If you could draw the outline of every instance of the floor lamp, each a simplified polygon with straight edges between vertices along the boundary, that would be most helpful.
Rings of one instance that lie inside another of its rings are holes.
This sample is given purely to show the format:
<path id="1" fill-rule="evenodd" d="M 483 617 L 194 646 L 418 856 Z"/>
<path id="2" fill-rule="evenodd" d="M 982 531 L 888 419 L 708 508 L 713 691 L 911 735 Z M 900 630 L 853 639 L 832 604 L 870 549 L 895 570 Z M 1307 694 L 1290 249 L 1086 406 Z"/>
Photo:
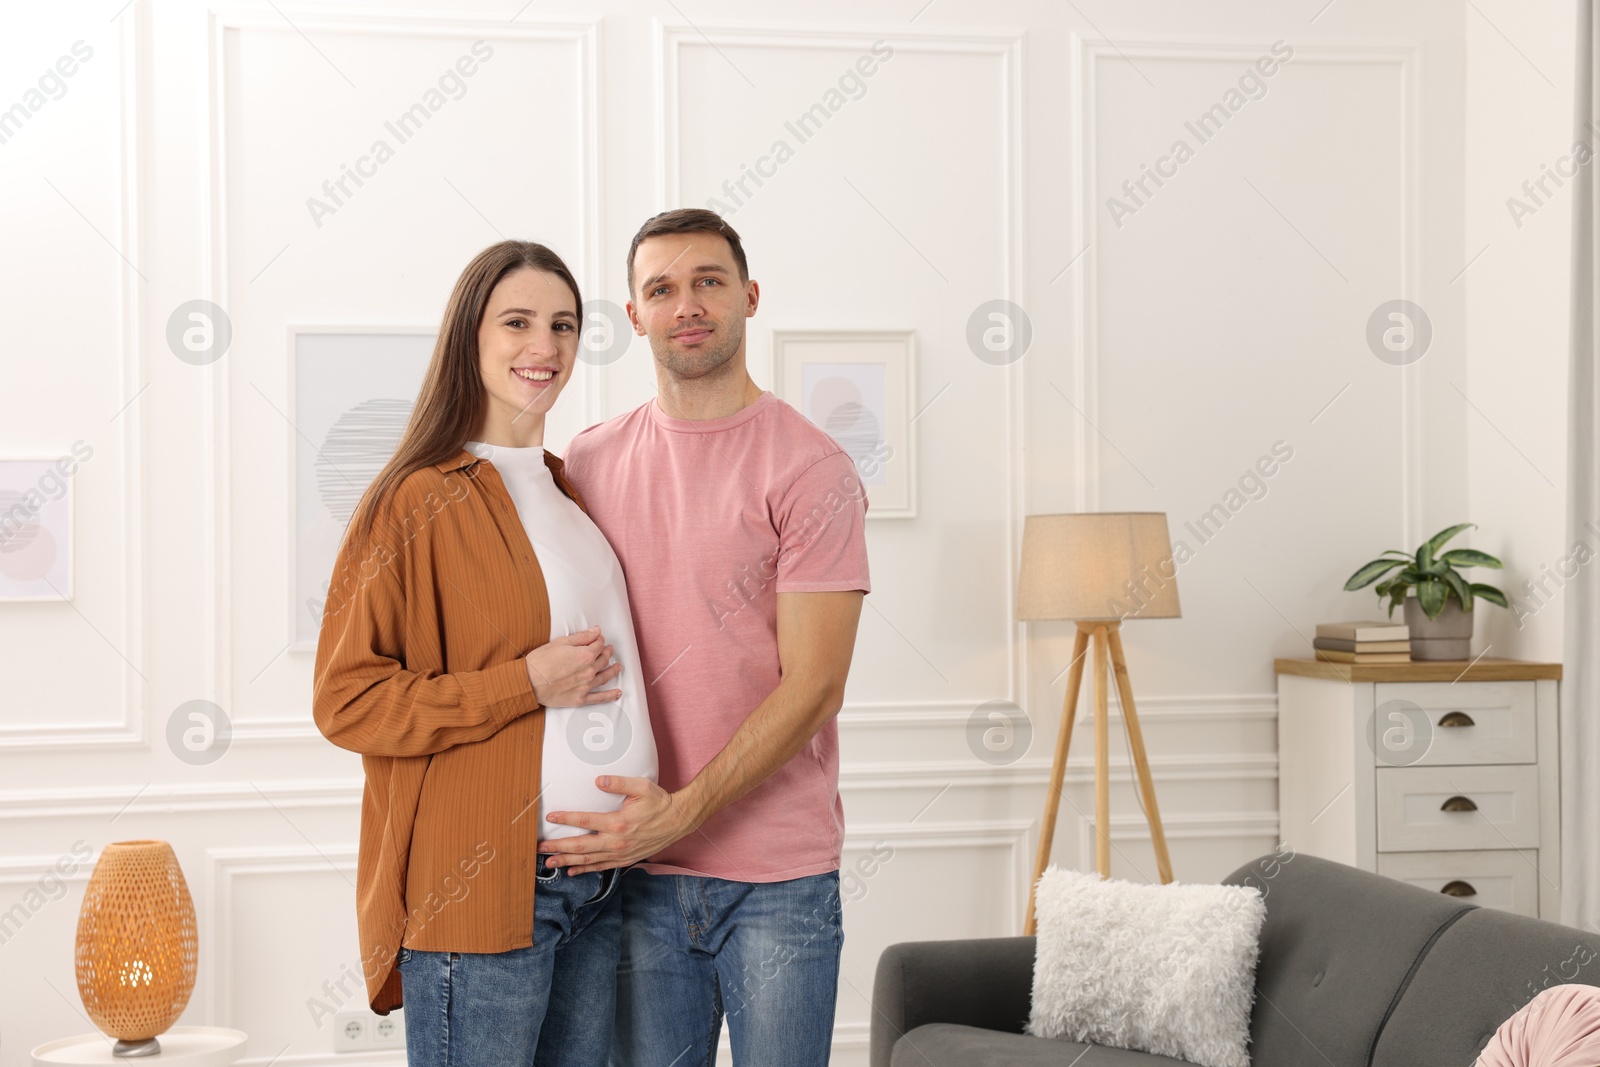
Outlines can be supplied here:
<path id="1" fill-rule="evenodd" d="M 1096 869 L 1103 879 L 1110 876 L 1108 745 L 1108 656 L 1114 674 L 1129 739 L 1129 747 L 1155 851 L 1161 883 L 1172 883 L 1171 865 L 1120 637 L 1123 619 L 1176 618 L 1180 615 L 1172 550 L 1164 512 L 1037 515 L 1026 517 L 1016 614 L 1020 621 L 1073 620 L 1077 629 L 1026 915 L 1024 935 L 1035 934 L 1035 887 L 1048 866 L 1085 659 L 1094 665 Z"/>

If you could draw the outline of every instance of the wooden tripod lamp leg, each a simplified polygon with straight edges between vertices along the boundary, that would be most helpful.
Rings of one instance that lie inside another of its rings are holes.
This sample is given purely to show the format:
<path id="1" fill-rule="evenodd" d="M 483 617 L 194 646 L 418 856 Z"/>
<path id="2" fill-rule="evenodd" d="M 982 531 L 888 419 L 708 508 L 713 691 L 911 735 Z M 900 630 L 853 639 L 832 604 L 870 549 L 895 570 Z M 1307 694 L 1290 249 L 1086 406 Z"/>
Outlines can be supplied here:
<path id="1" fill-rule="evenodd" d="M 1028 936 L 1035 935 L 1035 888 L 1049 863 L 1057 815 L 1083 671 L 1083 662 L 1089 638 L 1089 631 L 1080 626 L 1076 635 L 1052 769 L 1049 790 L 1046 798 L 1037 850 L 1033 879 L 1030 885 L 1024 932 Z"/>
<path id="2" fill-rule="evenodd" d="M 1095 797 L 1096 869 L 1102 879 L 1110 878 L 1109 793 L 1107 635 L 1107 628 L 1101 624 L 1094 631 L 1095 709 Z"/>
<path id="3" fill-rule="evenodd" d="M 1120 695 L 1124 717 L 1128 730 L 1131 753 L 1149 824 L 1161 882 L 1166 885 L 1174 880 L 1169 855 L 1141 730 L 1137 716 L 1132 689 L 1120 639 L 1120 622 L 1114 622 L 1109 627 L 1109 643 L 1114 672 Z M 1097 669 L 1097 679 L 1101 677 Z"/>

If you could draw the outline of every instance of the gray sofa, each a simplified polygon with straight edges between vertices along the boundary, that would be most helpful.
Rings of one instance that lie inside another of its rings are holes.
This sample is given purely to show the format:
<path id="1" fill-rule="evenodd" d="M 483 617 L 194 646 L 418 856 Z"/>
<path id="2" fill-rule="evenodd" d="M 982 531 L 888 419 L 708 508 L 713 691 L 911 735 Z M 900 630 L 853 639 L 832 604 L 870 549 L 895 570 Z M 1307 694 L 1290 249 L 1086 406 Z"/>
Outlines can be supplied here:
<path id="1" fill-rule="evenodd" d="M 1261 937 L 1250 1045 L 1252 1067 L 1470 1067 L 1497 1027 L 1545 986 L 1576 982 L 1600 986 L 1600 935 L 1486 908 L 1312 856 L 1265 857 L 1235 872 L 1225 881 L 1264 888 L 1268 913 Z M 1030 1010 L 1034 938 L 1015 937 L 981 940 L 904 943 L 891 946 L 880 959 L 873 993 L 871 1067 L 992 1067 L 1026 1065 L 1154 1067 L 1182 1062 L 1142 1053 L 1029 1037 L 1023 1033 Z"/>

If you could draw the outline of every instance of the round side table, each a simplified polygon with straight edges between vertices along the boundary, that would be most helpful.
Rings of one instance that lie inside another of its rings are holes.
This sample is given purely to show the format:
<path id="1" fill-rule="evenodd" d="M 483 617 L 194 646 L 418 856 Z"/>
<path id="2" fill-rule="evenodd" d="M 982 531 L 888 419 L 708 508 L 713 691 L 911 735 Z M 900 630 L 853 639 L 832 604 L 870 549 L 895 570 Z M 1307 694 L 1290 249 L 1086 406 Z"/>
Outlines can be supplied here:
<path id="1" fill-rule="evenodd" d="M 175 1026 L 157 1036 L 162 1050 L 154 1055 L 133 1058 L 119 1057 L 112 1054 L 113 1039 L 101 1033 L 86 1034 L 44 1043 L 32 1049 L 31 1064 L 36 1067 L 123 1065 L 129 1067 L 146 1064 L 177 1065 L 184 1067 L 229 1067 L 241 1053 L 248 1036 L 240 1030 L 202 1026 Z"/>

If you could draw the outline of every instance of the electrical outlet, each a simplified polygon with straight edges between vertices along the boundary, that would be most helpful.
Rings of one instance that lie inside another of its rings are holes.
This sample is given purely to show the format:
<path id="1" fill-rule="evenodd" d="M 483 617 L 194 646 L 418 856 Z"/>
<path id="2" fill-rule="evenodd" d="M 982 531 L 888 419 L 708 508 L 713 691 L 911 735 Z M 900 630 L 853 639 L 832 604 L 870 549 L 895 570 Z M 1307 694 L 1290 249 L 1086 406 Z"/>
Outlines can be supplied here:
<path id="1" fill-rule="evenodd" d="M 396 1010 L 385 1016 L 373 1016 L 369 1029 L 371 1048 L 405 1048 L 405 1028 L 402 1010 Z"/>
<path id="2" fill-rule="evenodd" d="M 361 1051 L 370 1047 L 369 1038 L 368 1013 L 342 1012 L 335 1016 L 334 1037 L 334 1051 L 339 1052 Z"/>
<path id="3" fill-rule="evenodd" d="M 405 1045 L 405 1029 L 403 1011 L 397 1010 L 386 1016 L 379 1016 L 364 1007 L 351 1007 L 337 1013 L 334 1018 L 334 1051 L 339 1053 L 360 1052 L 383 1049 L 403 1049 Z"/>

